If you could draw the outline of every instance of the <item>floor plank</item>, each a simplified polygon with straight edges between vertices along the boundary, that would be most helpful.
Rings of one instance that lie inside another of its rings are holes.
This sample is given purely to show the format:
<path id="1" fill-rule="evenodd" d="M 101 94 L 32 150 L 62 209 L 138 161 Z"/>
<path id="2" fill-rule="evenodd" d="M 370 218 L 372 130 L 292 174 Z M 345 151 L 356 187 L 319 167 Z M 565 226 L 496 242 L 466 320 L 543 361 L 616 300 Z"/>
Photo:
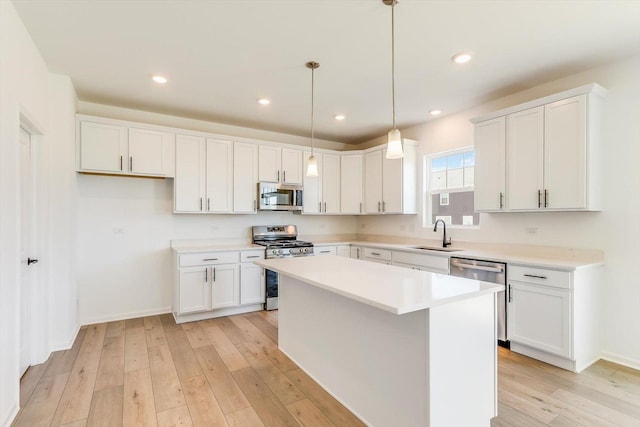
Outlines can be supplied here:
<path id="1" fill-rule="evenodd" d="M 14 425 L 16 427 L 50 426 L 70 374 L 64 373 L 53 376 L 44 376 L 34 389 L 29 401 L 20 413 Z"/>
<path id="2" fill-rule="evenodd" d="M 104 343 L 94 390 L 96 391 L 124 384 L 125 345 L 125 336 L 125 334 L 105 337 Z"/>
<path id="3" fill-rule="evenodd" d="M 21 378 L 20 387 L 20 408 L 25 407 L 30 397 L 43 376 L 48 367 L 48 364 L 51 358 L 51 356 L 48 360 L 41 364 L 30 366 Z"/>
<path id="4" fill-rule="evenodd" d="M 203 375 L 203 373 L 192 348 L 187 338 L 185 333 L 181 328 L 177 328 L 170 331 L 166 332 L 166 336 L 178 376 L 182 381 L 196 376 Z"/>
<path id="5" fill-rule="evenodd" d="M 300 424 L 306 427 L 314 427 L 335 426 L 320 410 L 317 406 L 316 406 L 308 399 L 302 399 L 287 405 L 287 408 Z"/>
<path id="6" fill-rule="evenodd" d="M 156 409 L 155 410 L 154 397 L 150 369 L 148 368 L 125 373 L 124 383 L 123 426 L 145 427 L 146 426 L 153 427 L 157 426 Z"/>
<path id="7" fill-rule="evenodd" d="M 123 401 L 123 386 L 117 386 L 95 392 L 92 399 L 87 424 L 92 427 L 119 427 L 123 425 L 122 411 Z"/>
<path id="8" fill-rule="evenodd" d="M 139 326 L 130 325 L 128 320 L 125 335 L 125 360 L 124 371 L 129 372 L 141 369 L 145 369 L 149 368 L 148 352 L 146 336 L 144 326 L 142 319 L 133 319 L 140 321 L 131 323 Z"/>
<path id="9" fill-rule="evenodd" d="M 203 329 L 208 338 L 224 362 L 228 370 L 232 371 L 248 367 L 250 365 L 234 345 L 220 328 L 220 327 L 214 324 L 204 324 Z"/>
<path id="10" fill-rule="evenodd" d="M 189 427 L 193 426 L 193 425 L 188 407 L 185 405 L 162 411 L 157 414 L 158 427 Z"/>
<path id="11" fill-rule="evenodd" d="M 264 425 L 252 407 L 249 407 L 242 410 L 226 415 L 227 421 L 230 427 L 264 427 Z"/>
<path id="12" fill-rule="evenodd" d="M 171 353 L 168 345 L 159 345 L 149 349 L 150 369 L 154 391 L 156 409 L 158 412 L 177 407 L 186 405 L 186 401 L 182 390 L 182 386 L 179 380 Z"/>
<path id="13" fill-rule="evenodd" d="M 143 319 L 147 344 L 148 347 L 153 347 L 159 345 L 166 345 L 167 343 L 165 334 L 163 326 L 159 316 L 151 316 Z"/>
<path id="14" fill-rule="evenodd" d="M 87 328 L 81 328 L 78 333 L 71 349 L 63 351 L 56 352 L 51 355 L 47 369 L 44 374 L 43 377 L 58 375 L 64 373 L 70 373 L 77 357 L 77 355 L 84 341 L 87 330 Z"/>
<path id="15" fill-rule="evenodd" d="M 252 313 L 247 316 L 248 320 L 257 328 L 275 343 L 278 344 L 278 332 L 277 327 L 274 326 L 257 313 Z"/>
<path id="16" fill-rule="evenodd" d="M 187 403 L 194 426 L 228 426 L 226 419 L 215 398 L 204 375 L 200 375 L 182 381 Z"/>

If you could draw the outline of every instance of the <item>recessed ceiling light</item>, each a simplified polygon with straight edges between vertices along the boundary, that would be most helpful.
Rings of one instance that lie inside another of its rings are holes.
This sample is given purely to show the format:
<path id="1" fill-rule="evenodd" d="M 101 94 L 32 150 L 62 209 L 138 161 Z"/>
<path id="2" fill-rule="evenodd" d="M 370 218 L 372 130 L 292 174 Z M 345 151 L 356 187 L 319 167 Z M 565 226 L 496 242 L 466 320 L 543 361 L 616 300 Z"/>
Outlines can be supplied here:
<path id="1" fill-rule="evenodd" d="M 345 115 L 341 114 L 337 114 L 335 115 L 334 116 L 335 120 L 341 121 L 345 119 Z"/>
<path id="2" fill-rule="evenodd" d="M 168 80 L 164 77 L 159 75 L 154 75 L 151 77 L 153 81 L 159 84 L 166 84 Z"/>
<path id="3" fill-rule="evenodd" d="M 451 58 L 453 62 L 458 63 L 456 64 L 461 64 L 469 62 L 472 58 L 471 54 L 469 53 L 462 52 L 456 54 Z"/>
<path id="4" fill-rule="evenodd" d="M 259 98 L 257 102 L 262 105 L 268 105 L 272 102 L 268 99 L 264 98 Z"/>
<path id="5" fill-rule="evenodd" d="M 429 114 L 433 116 L 435 116 L 440 115 L 442 111 L 437 109 L 436 109 L 429 111 Z"/>

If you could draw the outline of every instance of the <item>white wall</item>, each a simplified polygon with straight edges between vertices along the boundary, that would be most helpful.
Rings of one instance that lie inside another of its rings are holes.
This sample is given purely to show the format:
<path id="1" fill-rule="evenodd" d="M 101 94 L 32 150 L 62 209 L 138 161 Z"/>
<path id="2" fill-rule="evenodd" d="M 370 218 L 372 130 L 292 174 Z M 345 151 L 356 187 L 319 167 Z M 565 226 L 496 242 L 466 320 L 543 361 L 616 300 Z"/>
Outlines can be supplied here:
<path id="1" fill-rule="evenodd" d="M 69 136 L 63 129 L 73 125 L 74 102 L 75 96 L 69 81 L 50 76 L 44 62 L 17 14 L 11 2 L 0 0 L 0 248 L 0 426 L 9 425 L 18 410 L 19 398 L 19 381 L 18 352 L 20 345 L 20 322 L 19 303 L 22 290 L 20 286 L 20 199 L 19 188 L 20 180 L 18 140 L 21 118 L 34 133 L 34 156 L 39 160 L 34 175 L 36 192 L 35 217 L 36 237 L 33 252 L 41 261 L 33 266 L 32 292 L 38 297 L 31 299 L 33 310 L 33 333 L 36 339 L 32 346 L 32 363 L 40 363 L 48 357 L 52 342 L 73 340 L 77 322 L 74 312 L 62 313 L 58 310 L 66 308 L 73 293 L 72 284 L 64 275 L 50 273 L 54 262 L 70 258 L 68 248 L 56 246 L 65 238 L 51 236 L 50 231 L 54 228 L 49 221 L 50 212 L 68 213 L 67 205 L 59 207 L 49 205 L 51 180 L 57 173 L 51 174 L 49 157 L 60 143 L 64 144 Z M 60 224 L 56 221 L 57 233 L 71 230 L 70 223 Z M 54 114 L 50 115 L 50 101 L 56 105 Z M 56 259 L 48 259 L 53 252 L 60 254 Z M 68 185 L 63 191 L 69 193 L 72 186 Z M 48 300 L 51 294 L 56 295 L 54 300 Z M 57 322 L 59 316 L 65 321 Z"/>
<path id="2" fill-rule="evenodd" d="M 488 103 L 459 114 L 453 115 L 402 131 L 402 137 L 419 140 L 419 159 L 428 154 L 473 145 L 473 128 L 468 119 L 486 113 L 592 82 L 597 82 L 611 91 L 605 100 L 604 133 L 605 155 L 604 160 L 606 194 L 604 211 L 592 213 L 503 213 L 481 214 L 479 229 L 454 229 L 450 231 L 454 242 L 498 242 L 598 249 L 604 251 L 606 260 L 604 279 L 605 297 L 603 307 L 605 316 L 604 331 L 605 357 L 640 368 L 640 335 L 640 279 L 636 269 L 640 254 L 640 166 L 640 55 L 629 60 L 590 70 Z M 430 239 L 441 238 L 441 230 L 434 234 L 431 227 L 422 228 L 422 215 L 415 216 L 363 217 L 358 218 L 358 233 L 416 237 Z M 422 163 L 419 167 L 419 194 L 422 194 Z M 528 234 L 526 228 L 537 228 L 537 234 Z"/>
<path id="3" fill-rule="evenodd" d="M 280 224 L 297 224 L 300 235 L 355 234 L 355 217 L 306 216 L 285 212 L 260 212 L 255 215 L 205 215 L 173 214 L 173 180 L 78 175 L 78 193 L 76 259 L 78 288 L 80 303 L 80 323 L 87 324 L 122 318 L 128 318 L 170 311 L 173 275 L 170 241 L 174 239 L 217 239 L 221 241 L 251 241 L 251 225 Z M 223 132 L 215 123 L 202 122 L 120 108 L 80 103 L 81 113 L 99 114 L 107 111 L 109 117 L 214 132 Z M 269 140 L 277 142 L 292 142 L 290 135 L 270 133 Z M 240 136 L 255 138 L 261 136 L 258 130 L 246 129 Z"/>

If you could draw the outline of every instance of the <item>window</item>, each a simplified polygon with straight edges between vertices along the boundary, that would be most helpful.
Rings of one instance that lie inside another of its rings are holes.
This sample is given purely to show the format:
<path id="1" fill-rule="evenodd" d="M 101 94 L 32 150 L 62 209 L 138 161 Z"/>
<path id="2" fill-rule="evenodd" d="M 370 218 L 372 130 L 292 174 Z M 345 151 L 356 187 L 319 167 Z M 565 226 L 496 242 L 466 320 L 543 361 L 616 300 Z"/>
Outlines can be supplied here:
<path id="1" fill-rule="evenodd" d="M 479 214 L 474 212 L 474 152 L 472 148 L 457 150 L 424 157 L 424 185 L 425 191 L 424 204 L 424 226 L 427 227 L 439 219 L 444 220 L 447 225 L 472 226 L 479 224 Z"/>

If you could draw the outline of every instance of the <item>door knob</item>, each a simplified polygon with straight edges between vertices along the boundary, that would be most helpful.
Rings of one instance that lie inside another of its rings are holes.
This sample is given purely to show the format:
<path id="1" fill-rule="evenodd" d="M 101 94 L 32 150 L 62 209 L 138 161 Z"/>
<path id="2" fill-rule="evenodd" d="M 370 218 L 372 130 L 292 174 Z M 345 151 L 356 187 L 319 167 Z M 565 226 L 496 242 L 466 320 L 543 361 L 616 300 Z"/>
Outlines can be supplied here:
<path id="1" fill-rule="evenodd" d="M 27 261 L 27 265 L 30 265 L 38 262 L 38 259 L 34 259 L 28 258 Z"/>

